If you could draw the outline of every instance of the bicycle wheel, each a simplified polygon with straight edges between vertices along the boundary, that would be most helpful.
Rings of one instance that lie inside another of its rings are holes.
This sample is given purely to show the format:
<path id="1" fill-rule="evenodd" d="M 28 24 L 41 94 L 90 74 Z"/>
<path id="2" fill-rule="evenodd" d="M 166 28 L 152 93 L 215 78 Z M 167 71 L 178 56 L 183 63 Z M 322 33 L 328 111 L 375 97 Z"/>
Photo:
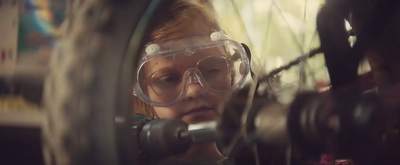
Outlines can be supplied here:
<path id="1" fill-rule="evenodd" d="M 157 20 L 154 13 L 160 14 L 170 1 L 152 0 L 141 1 L 113 0 L 90 0 L 80 1 L 68 1 L 66 17 L 61 27 L 60 38 L 52 56 L 49 73 L 45 81 L 44 100 L 44 106 L 48 117 L 42 129 L 44 155 L 46 164 L 74 164 L 135 164 L 135 149 L 134 138 L 129 127 L 131 120 L 131 96 L 132 72 L 135 67 L 136 55 L 140 50 L 144 41 L 152 27 L 152 23 Z"/>
<path id="2" fill-rule="evenodd" d="M 213 1 L 214 7 L 218 14 L 224 15 L 220 18 L 228 26 L 228 34 L 242 34 L 241 40 L 247 41 L 253 53 L 253 66 L 258 67 L 262 71 L 253 70 L 263 78 L 258 85 L 259 89 L 263 87 L 262 82 L 267 87 L 260 92 L 284 97 L 278 101 L 290 104 L 297 92 L 307 90 L 318 90 L 322 92 L 328 89 L 333 93 L 344 90 L 348 92 L 343 98 L 336 98 L 338 102 L 350 101 L 350 105 L 345 105 L 343 109 L 353 110 L 361 91 L 374 86 L 361 84 L 359 66 L 361 59 L 367 56 L 370 47 L 381 46 L 377 60 L 383 64 L 379 70 L 382 74 L 383 81 L 395 81 L 385 76 L 391 75 L 395 79 L 398 68 L 393 64 L 399 61 L 387 51 L 388 47 L 395 55 L 399 50 L 393 49 L 397 39 L 387 37 L 389 33 L 397 36 L 398 32 L 393 30 L 399 24 L 394 20 L 398 17 L 394 11 L 399 7 L 394 1 L 376 1 L 372 0 L 367 2 L 354 0 L 350 1 L 335 0 L 323 2 L 325 1 L 313 1 L 263 0 L 249 1 L 232 0 L 228 1 Z M 243 122 L 240 117 L 247 111 L 233 108 L 233 112 L 226 112 L 224 116 L 232 115 L 231 120 L 227 119 L 228 127 L 235 128 L 242 126 Z M 303 30 L 309 28 L 305 24 L 310 21 L 319 21 L 311 29 L 311 37 L 302 35 Z M 240 101 L 235 100 L 233 102 L 241 105 L 235 107 L 246 107 L 242 105 L 252 102 L 246 102 L 246 98 L 237 97 Z M 234 19 L 218 12 L 219 9 L 225 11 L 239 18 L 236 24 Z M 356 31 L 360 29 L 364 31 L 356 34 L 357 41 L 349 41 L 349 37 Z M 242 93 L 243 97 L 252 96 L 256 97 L 260 91 L 254 90 L 252 94 Z M 235 133 L 242 134 L 238 130 L 226 133 L 229 140 Z M 308 17 L 307 10 L 313 10 L 312 18 Z M 317 53 L 321 55 L 314 57 L 319 59 L 307 59 Z M 312 42 L 314 36 L 322 41 Z M 315 3 L 312 8 L 306 3 Z M 275 35 L 279 36 L 276 38 L 269 37 Z M 298 14 L 303 19 L 297 19 Z M 273 33 L 278 30 L 282 33 Z M 266 50 L 272 47 L 271 52 Z M 264 76 L 268 71 L 270 75 Z M 263 25 L 257 25 L 260 21 Z M 353 31 L 349 25 L 353 25 Z M 269 101 L 265 101 L 264 106 Z M 288 48 L 290 51 L 285 52 Z M 289 49 L 293 47 L 297 49 Z"/>

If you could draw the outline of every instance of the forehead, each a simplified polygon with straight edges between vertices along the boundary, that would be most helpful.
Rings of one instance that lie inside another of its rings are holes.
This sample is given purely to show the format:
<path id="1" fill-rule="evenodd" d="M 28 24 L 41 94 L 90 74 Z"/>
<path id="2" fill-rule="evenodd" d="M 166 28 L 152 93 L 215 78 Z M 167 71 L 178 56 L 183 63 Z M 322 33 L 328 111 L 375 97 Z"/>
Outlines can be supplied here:
<path id="1" fill-rule="evenodd" d="M 150 70 L 158 70 L 162 68 L 169 67 L 175 67 L 184 69 L 187 68 L 196 66 L 197 63 L 201 60 L 205 58 L 205 57 L 214 56 L 220 57 L 221 56 L 225 56 L 226 54 L 223 47 L 219 46 L 220 47 L 215 47 L 207 49 L 204 49 L 194 50 L 194 53 L 189 55 L 185 54 L 185 50 L 179 51 L 172 54 L 166 55 L 156 55 L 148 57 L 148 61 L 146 63 L 147 69 Z"/>

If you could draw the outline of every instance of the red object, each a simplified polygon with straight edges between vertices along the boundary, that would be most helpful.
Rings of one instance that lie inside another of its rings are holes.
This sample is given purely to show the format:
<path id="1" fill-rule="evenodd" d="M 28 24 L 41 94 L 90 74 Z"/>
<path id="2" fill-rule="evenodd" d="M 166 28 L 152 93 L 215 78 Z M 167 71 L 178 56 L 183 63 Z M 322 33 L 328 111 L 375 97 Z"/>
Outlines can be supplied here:
<path id="1" fill-rule="evenodd" d="M 322 154 L 320 158 L 320 165 L 332 165 L 332 154 Z"/>
<path id="2" fill-rule="evenodd" d="M 365 89 L 370 89 L 375 87 L 376 85 L 376 83 L 375 83 L 372 71 L 370 71 L 361 75 L 359 75 L 360 83 L 362 88 Z"/>
<path id="3" fill-rule="evenodd" d="M 2 63 L 3 62 L 6 60 L 6 52 L 3 50 L 2 49 L 0 57 Z"/>
<path id="4" fill-rule="evenodd" d="M 318 165 L 354 165 L 354 164 L 351 160 L 347 159 L 339 159 L 333 160 L 333 155 L 328 153 L 324 154 L 322 154 L 320 158 L 320 164 Z"/>

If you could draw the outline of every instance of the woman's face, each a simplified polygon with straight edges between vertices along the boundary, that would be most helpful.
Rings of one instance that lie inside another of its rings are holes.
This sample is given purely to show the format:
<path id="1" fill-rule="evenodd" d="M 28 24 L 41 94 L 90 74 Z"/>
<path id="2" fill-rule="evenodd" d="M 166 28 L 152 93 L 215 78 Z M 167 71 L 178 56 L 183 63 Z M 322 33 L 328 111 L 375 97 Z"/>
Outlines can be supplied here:
<path id="1" fill-rule="evenodd" d="M 146 63 L 145 75 L 150 78 L 151 85 L 147 85 L 147 91 L 151 100 L 167 100 L 171 98 L 177 98 L 183 90 L 185 95 L 181 101 L 169 107 L 153 107 L 160 118 L 167 119 L 177 118 L 189 123 L 196 123 L 216 119 L 218 116 L 217 108 L 223 103 L 225 98 L 228 95 L 216 94 L 211 94 L 201 86 L 199 81 L 196 75 L 201 73 L 203 82 L 206 82 L 207 86 L 216 89 L 223 89 L 230 88 L 230 84 L 229 67 L 222 53 L 218 52 L 218 49 L 207 49 L 209 50 L 198 51 L 192 56 L 181 55 L 172 57 L 159 57 L 153 58 Z"/>
<path id="2" fill-rule="evenodd" d="M 228 94 L 212 94 L 202 87 L 196 79 L 194 68 L 196 68 L 202 72 L 204 79 L 214 80 L 209 82 L 208 86 L 213 86 L 217 88 L 230 88 L 229 73 L 229 69 L 219 66 L 227 66 L 226 61 L 222 60 L 224 55 L 217 49 L 210 49 L 208 50 L 196 51 L 195 55 L 188 56 L 184 55 L 171 57 L 158 57 L 151 60 L 146 64 L 145 75 L 147 77 L 151 77 L 156 84 L 161 84 L 159 88 L 149 85 L 147 87 L 147 91 L 150 99 L 155 100 L 160 99 L 160 95 L 156 91 L 165 91 L 172 90 L 179 84 L 179 89 L 186 89 L 185 95 L 181 101 L 171 106 L 165 107 L 153 107 L 157 114 L 162 119 L 180 119 L 189 124 L 212 120 L 214 120 L 219 116 L 218 109 L 223 103 Z M 191 33 L 186 31 L 183 35 L 177 35 L 173 37 L 180 37 Z M 200 33 L 193 30 L 193 34 Z M 172 95 L 173 92 L 167 93 Z M 168 76 L 170 75 L 178 75 L 176 76 Z"/>

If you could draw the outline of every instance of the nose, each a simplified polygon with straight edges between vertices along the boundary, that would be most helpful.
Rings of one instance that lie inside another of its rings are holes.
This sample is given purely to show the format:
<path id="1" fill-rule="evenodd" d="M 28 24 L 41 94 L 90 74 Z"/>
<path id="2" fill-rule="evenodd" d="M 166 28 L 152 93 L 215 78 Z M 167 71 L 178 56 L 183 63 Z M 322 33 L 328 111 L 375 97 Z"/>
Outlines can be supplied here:
<path id="1" fill-rule="evenodd" d="M 189 100 L 197 99 L 205 96 L 206 95 L 206 91 L 204 89 L 199 83 L 200 82 L 195 82 L 197 83 L 192 83 L 188 84 L 187 90 L 186 92 L 186 96 L 185 98 Z"/>
<path id="2" fill-rule="evenodd" d="M 190 100 L 200 98 L 206 95 L 207 92 L 205 90 L 201 85 L 199 82 L 199 77 L 197 74 L 198 70 L 191 70 L 188 74 L 187 88 L 186 93 L 186 99 Z"/>

